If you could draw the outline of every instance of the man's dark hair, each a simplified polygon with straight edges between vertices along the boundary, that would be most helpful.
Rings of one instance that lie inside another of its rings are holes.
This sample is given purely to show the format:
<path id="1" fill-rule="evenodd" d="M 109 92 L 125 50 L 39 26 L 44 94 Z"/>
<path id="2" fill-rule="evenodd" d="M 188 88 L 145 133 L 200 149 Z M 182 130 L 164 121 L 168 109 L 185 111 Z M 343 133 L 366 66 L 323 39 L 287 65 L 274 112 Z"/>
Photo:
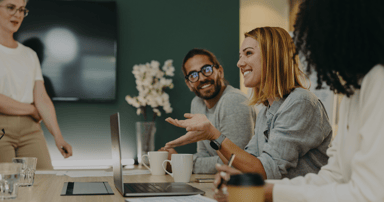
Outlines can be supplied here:
<path id="1" fill-rule="evenodd" d="M 355 89 L 360 89 L 359 80 L 364 77 L 376 64 L 384 64 L 384 0 L 305 0 L 300 6 L 295 25 L 294 39 L 298 52 L 302 53 L 305 58 L 308 65 L 307 72 L 310 73 L 313 68 L 317 73 L 317 89 L 321 88 L 323 82 L 330 86 L 330 89 L 337 93 L 341 93 L 349 96 L 353 94 Z M 339 76 L 346 82 L 345 84 L 340 81 Z"/>
<path id="2" fill-rule="evenodd" d="M 190 50 L 185 57 L 184 57 L 182 66 L 182 70 L 185 76 L 187 73 L 185 67 L 185 63 L 191 58 L 197 55 L 204 55 L 208 57 L 209 59 L 217 69 L 220 67 L 220 63 L 219 62 L 214 54 L 207 50 L 203 49 L 193 48 L 195 49 Z"/>

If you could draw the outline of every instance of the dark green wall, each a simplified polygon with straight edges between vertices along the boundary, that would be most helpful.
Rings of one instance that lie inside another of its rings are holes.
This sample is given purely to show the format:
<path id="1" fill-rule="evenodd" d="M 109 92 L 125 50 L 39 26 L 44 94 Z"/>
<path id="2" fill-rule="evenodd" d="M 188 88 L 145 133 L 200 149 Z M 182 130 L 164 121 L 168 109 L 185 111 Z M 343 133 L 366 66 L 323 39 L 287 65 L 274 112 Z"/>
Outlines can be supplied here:
<path id="1" fill-rule="evenodd" d="M 135 81 L 132 70 L 133 65 L 158 60 L 162 65 L 166 59 L 173 59 L 175 68 L 174 89 L 166 91 L 170 94 L 171 105 L 174 109 L 173 113 L 167 115 L 162 110 L 162 116 L 157 118 L 156 123 L 157 129 L 155 146 L 157 150 L 167 142 L 185 134 L 185 129 L 177 128 L 165 122 L 164 119 L 169 116 L 175 118 L 182 119 L 184 113 L 189 112 L 191 99 L 195 96 L 186 86 L 180 69 L 183 57 L 191 49 L 196 47 L 208 49 L 215 54 L 225 69 L 225 78 L 235 87 L 239 88 L 239 72 L 236 66 L 238 57 L 239 39 L 239 1 L 235 0 L 130 0 L 117 0 L 118 12 L 118 53 L 117 64 L 118 74 L 117 101 L 113 103 L 72 103 L 54 102 L 60 127 L 65 138 L 73 147 L 74 153 L 73 160 L 88 159 L 103 159 L 111 157 L 111 149 L 109 121 L 109 115 L 119 111 L 121 116 L 122 146 L 123 158 L 134 158 L 136 154 L 135 122 L 144 120 L 142 116 L 136 116 L 136 108 L 127 104 L 124 98 L 127 94 L 135 97 L 138 93 L 135 87 Z M 45 128 L 45 132 L 53 160 L 58 160 L 60 156 L 49 133 Z M 180 152 L 192 153 L 196 151 L 196 144 L 175 148 Z"/>

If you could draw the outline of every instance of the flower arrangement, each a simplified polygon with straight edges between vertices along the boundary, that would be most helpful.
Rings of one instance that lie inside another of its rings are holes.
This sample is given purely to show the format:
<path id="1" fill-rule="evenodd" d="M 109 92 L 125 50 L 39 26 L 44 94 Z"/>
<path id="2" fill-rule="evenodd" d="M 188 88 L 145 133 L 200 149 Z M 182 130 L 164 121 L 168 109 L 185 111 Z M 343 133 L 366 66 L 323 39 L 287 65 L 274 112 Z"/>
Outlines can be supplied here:
<path id="1" fill-rule="evenodd" d="M 144 64 L 134 65 L 132 73 L 134 74 L 136 81 L 136 88 L 139 92 L 139 95 L 135 97 L 130 97 L 128 94 L 125 98 L 128 103 L 129 104 L 137 108 L 137 115 L 143 114 L 145 120 L 147 120 L 146 111 L 147 105 L 151 106 L 153 110 L 153 117 L 152 121 L 154 121 L 156 117 L 162 115 L 159 109 L 160 105 L 166 113 L 170 113 L 174 110 L 171 107 L 169 100 L 169 95 L 163 91 L 167 88 L 172 89 L 174 86 L 171 79 L 164 78 L 166 76 L 170 77 L 174 76 L 173 60 L 166 60 L 161 71 L 159 62 L 154 60 L 149 63 Z"/>

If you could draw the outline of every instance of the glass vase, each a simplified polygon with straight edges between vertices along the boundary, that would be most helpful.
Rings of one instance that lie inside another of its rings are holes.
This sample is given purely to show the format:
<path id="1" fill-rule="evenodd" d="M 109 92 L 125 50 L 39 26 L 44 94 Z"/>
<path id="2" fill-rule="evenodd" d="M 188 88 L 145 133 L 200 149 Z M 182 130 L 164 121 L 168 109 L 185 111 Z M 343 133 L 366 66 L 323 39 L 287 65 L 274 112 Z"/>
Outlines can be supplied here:
<path id="1" fill-rule="evenodd" d="M 137 155 L 138 163 L 141 164 L 142 162 L 142 155 L 147 154 L 149 150 L 150 151 L 154 151 L 155 148 L 154 141 L 155 136 L 156 128 L 155 122 L 136 122 L 136 128 L 137 148 Z M 143 159 L 147 165 L 149 165 L 148 158 Z"/>

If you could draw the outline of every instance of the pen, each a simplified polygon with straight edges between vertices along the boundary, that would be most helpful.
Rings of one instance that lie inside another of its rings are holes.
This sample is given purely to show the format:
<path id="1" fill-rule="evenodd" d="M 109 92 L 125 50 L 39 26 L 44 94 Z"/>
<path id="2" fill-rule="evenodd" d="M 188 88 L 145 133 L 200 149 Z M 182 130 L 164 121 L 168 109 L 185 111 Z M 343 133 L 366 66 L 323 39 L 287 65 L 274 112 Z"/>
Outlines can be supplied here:
<path id="1" fill-rule="evenodd" d="M 0 138 L 1 139 L 5 134 L 5 130 L 3 128 L 2 130 L 3 134 Z"/>
<path id="2" fill-rule="evenodd" d="M 230 168 L 232 164 L 235 157 L 235 154 L 232 154 L 228 162 L 228 165 Z M 224 182 L 225 181 L 226 183 L 226 180 L 222 179 L 220 183 L 217 188 L 218 189 L 220 189 L 222 185 Z"/>
<path id="3" fill-rule="evenodd" d="M 68 154 L 68 150 L 67 152 L 66 148 L 62 147 L 60 148 L 67 154 Z"/>

